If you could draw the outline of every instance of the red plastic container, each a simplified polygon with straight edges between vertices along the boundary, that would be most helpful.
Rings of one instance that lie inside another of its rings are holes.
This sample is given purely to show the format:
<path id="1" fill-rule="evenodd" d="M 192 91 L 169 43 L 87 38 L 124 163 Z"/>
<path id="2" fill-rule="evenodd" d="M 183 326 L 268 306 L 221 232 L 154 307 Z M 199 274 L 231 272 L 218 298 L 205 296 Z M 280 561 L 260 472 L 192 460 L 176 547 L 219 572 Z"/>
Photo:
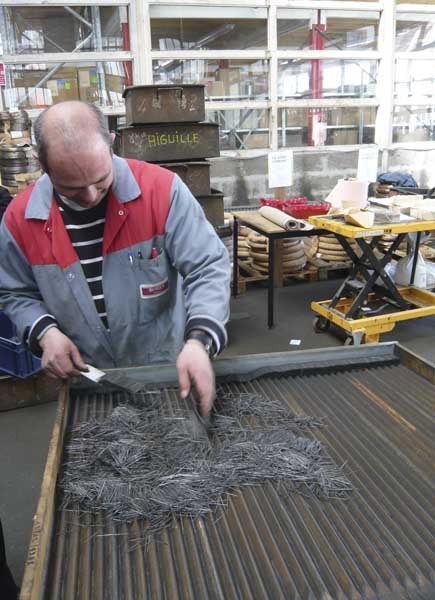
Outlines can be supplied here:
<path id="1" fill-rule="evenodd" d="M 260 201 L 260 206 L 269 206 L 281 210 L 283 209 L 285 200 L 275 199 L 269 199 L 261 198 Z"/>
<path id="2" fill-rule="evenodd" d="M 299 197 L 294 197 L 283 199 L 272 199 L 260 198 L 260 206 L 269 206 L 287 212 L 284 210 L 286 206 L 298 205 L 307 203 L 307 198 L 304 196 L 297 196 Z"/>
<path id="3" fill-rule="evenodd" d="M 301 219 L 306 219 L 311 216 L 320 215 L 326 214 L 330 208 L 330 203 L 325 202 L 323 203 L 314 203 L 296 204 L 284 207 L 284 213 L 288 214 L 294 218 Z"/>
<path id="4" fill-rule="evenodd" d="M 297 205 L 303 205 L 307 204 L 307 198 L 303 196 L 298 197 L 290 198 L 289 198 L 284 201 L 284 205 L 285 207 Z"/>

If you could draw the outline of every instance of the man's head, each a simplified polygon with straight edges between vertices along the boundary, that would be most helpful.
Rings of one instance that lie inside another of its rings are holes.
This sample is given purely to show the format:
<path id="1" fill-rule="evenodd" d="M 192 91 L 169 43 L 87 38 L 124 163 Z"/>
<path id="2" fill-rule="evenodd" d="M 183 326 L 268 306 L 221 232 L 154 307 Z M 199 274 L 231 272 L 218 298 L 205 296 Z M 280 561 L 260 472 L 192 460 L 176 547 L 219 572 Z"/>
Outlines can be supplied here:
<path id="1" fill-rule="evenodd" d="M 49 176 L 56 191 L 60 194 L 87 208 L 97 206 L 113 182 L 113 172 L 111 146 L 113 138 L 106 125 L 104 116 L 97 107 L 77 101 L 67 101 L 55 105 L 42 113 L 37 119 L 34 126 L 38 157 L 42 168 Z"/>

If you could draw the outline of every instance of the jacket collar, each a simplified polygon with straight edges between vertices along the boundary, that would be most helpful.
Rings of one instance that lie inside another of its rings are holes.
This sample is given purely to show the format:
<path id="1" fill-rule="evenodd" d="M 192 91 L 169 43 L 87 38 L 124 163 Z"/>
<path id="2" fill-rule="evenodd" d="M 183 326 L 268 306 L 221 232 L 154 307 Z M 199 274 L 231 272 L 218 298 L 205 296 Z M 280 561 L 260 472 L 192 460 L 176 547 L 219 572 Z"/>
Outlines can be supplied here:
<path id="1" fill-rule="evenodd" d="M 113 166 L 114 176 L 111 188 L 115 196 L 120 203 L 125 203 L 135 199 L 142 194 L 140 188 L 126 160 L 113 154 Z M 45 174 L 37 180 L 30 195 L 25 214 L 25 219 L 36 219 L 47 220 L 50 212 L 53 199 L 53 185 L 48 175 Z"/>

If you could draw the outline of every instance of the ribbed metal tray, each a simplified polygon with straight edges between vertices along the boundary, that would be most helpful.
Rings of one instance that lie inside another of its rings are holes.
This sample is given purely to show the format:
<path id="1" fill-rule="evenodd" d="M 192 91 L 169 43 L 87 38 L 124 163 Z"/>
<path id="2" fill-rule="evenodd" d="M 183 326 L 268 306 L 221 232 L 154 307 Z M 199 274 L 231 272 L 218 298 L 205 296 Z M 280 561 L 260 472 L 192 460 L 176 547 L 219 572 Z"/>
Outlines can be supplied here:
<path id="1" fill-rule="evenodd" d="M 326 417 L 326 425 L 314 433 L 337 463 L 346 463 L 346 472 L 356 488 L 349 500 L 321 501 L 295 494 L 283 497 L 271 482 L 242 490 L 231 497 L 227 511 L 191 522 L 186 519 L 164 532 L 162 539 L 146 548 L 139 543 L 144 523 L 119 526 L 101 517 L 57 511 L 46 486 L 41 496 L 22 592 L 22 599 L 164 599 L 226 599 L 265 598 L 302 599 L 433 598 L 435 593 L 433 475 L 434 440 L 432 426 L 434 395 L 434 367 L 392 343 L 369 347 L 278 354 L 218 361 L 215 368 L 224 387 L 235 392 L 251 390 L 280 399 L 296 413 Z M 108 414 L 116 401 L 116 394 L 96 395 L 80 389 L 72 392 L 60 410 L 45 476 L 54 501 L 54 484 L 61 455 L 56 459 L 56 443 L 61 450 L 63 430 L 95 414 Z M 146 382 L 156 377 L 156 369 L 128 370 Z M 165 367 L 157 372 L 166 386 L 173 381 L 175 371 Z"/>

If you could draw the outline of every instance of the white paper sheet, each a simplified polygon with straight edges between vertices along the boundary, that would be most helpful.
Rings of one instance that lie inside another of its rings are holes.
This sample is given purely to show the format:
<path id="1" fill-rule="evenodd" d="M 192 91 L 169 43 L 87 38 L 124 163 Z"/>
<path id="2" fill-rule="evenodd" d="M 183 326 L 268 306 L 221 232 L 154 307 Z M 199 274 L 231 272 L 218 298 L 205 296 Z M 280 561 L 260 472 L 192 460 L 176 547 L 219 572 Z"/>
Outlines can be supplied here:
<path id="1" fill-rule="evenodd" d="M 293 152 L 290 150 L 282 150 L 284 151 L 270 152 L 268 156 L 268 166 L 269 188 L 275 188 L 291 186 L 293 182 Z"/>

